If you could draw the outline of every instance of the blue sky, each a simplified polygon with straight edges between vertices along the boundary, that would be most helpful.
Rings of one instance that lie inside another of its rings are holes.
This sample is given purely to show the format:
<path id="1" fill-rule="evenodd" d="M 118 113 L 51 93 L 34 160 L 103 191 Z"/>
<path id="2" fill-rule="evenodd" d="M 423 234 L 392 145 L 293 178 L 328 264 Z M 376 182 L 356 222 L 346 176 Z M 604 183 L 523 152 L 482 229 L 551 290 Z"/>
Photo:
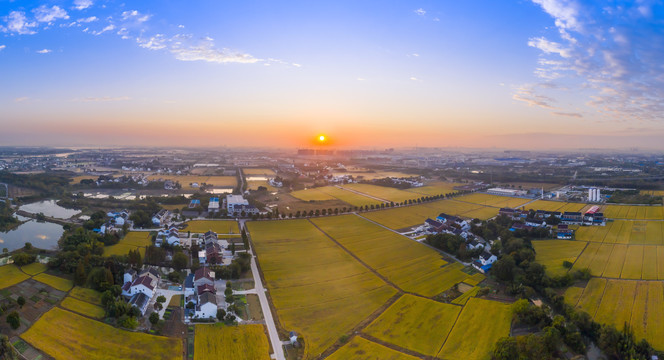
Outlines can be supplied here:
<path id="1" fill-rule="evenodd" d="M 153 145 L 304 146 L 316 134 L 326 133 L 336 146 L 589 147 L 664 147 L 660 142 L 663 86 L 664 8 L 660 1 L 618 1 L 586 2 L 570 0 L 494 1 L 330 1 L 272 2 L 267 1 L 125 2 L 94 0 L 44 1 L 0 1 L 0 110 L 0 142 L 7 144 L 90 145 Z"/>

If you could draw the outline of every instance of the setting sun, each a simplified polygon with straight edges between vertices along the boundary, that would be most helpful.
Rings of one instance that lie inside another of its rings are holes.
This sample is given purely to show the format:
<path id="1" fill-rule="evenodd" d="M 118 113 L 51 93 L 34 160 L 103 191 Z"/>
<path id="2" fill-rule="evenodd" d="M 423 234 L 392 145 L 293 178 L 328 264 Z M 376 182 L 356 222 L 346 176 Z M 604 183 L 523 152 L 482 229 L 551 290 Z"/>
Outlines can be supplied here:
<path id="1" fill-rule="evenodd" d="M 319 141 L 323 142 L 326 139 L 324 135 L 320 135 L 319 137 Z"/>

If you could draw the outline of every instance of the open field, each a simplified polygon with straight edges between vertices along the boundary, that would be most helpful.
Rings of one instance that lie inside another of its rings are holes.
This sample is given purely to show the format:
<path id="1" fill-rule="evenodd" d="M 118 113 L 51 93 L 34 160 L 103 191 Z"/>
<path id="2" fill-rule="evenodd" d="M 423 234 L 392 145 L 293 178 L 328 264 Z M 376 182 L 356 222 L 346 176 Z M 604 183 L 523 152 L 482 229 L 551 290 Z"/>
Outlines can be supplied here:
<path id="1" fill-rule="evenodd" d="M 538 200 L 526 206 L 527 209 L 540 210 L 565 212 L 566 211 L 573 212 L 577 212 L 584 208 L 587 204 L 579 203 L 569 203 L 556 201 Z"/>
<path id="2" fill-rule="evenodd" d="M 664 350 L 664 286 L 663 282 L 655 281 L 611 280 L 593 278 L 588 283 L 585 289 L 579 289 L 583 292 L 577 296 L 578 290 L 566 291 L 566 301 L 587 312 L 598 322 L 614 325 L 621 330 L 623 325 L 626 321 L 633 329 L 637 339 L 646 338 L 656 350 Z M 574 302 L 574 297 L 578 297 L 578 301 Z"/>
<path id="3" fill-rule="evenodd" d="M 48 269 L 47 265 L 37 262 L 35 262 L 28 265 L 21 267 L 21 271 L 29 275 L 35 275 L 45 271 Z"/>
<path id="4" fill-rule="evenodd" d="M 406 191 L 427 196 L 431 196 L 456 192 L 454 189 L 455 186 L 460 186 L 464 184 L 459 183 L 437 182 L 433 182 L 421 187 L 417 187 L 406 189 L 404 190 Z"/>
<path id="5" fill-rule="evenodd" d="M 604 216 L 608 218 L 617 219 L 651 220 L 660 220 L 664 219 L 664 207 L 660 206 L 640 206 L 618 205 L 607 205 L 604 210 Z"/>
<path id="6" fill-rule="evenodd" d="M 83 180 L 97 180 L 98 178 L 98 176 L 85 175 L 80 175 L 82 176 L 75 176 L 70 179 L 70 184 L 80 184 L 80 181 Z"/>
<path id="7" fill-rule="evenodd" d="M 88 303 L 84 301 L 79 300 L 72 297 L 68 296 L 59 305 L 66 309 L 92 318 L 99 319 L 104 319 L 105 312 L 103 308 L 99 306 Z"/>
<path id="8" fill-rule="evenodd" d="M 104 250 L 104 256 L 119 255 L 125 255 L 131 250 L 140 249 L 141 256 L 145 254 L 145 247 L 152 244 L 149 232 L 133 232 L 129 231 L 123 239 L 120 240 L 117 244 L 105 247 Z"/>
<path id="9" fill-rule="evenodd" d="M 397 351 L 357 336 L 355 336 L 352 340 L 331 355 L 326 359 L 333 360 L 416 360 L 417 358 Z"/>
<path id="10" fill-rule="evenodd" d="M 470 218 L 478 218 L 482 220 L 488 219 L 498 214 L 498 208 L 489 207 L 452 200 L 440 200 L 418 205 L 406 206 L 371 212 L 363 213 L 362 216 L 388 227 L 396 230 L 423 224 L 427 218 L 435 218 L 442 212 L 452 215 Z"/>
<path id="11" fill-rule="evenodd" d="M 573 263 L 581 253 L 585 247 L 587 243 L 579 241 L 557 240 L 540 240 L 531 242 L 536 253 L 536 261 L 545 266 L 547 271 L 551 275 L 564 275 L 568 270 L 562 266 L 563 261 L 568 261 Z"/>
<path id="12" fill-rule="evenodd" d="M 640 193 L 643 194 L 655 196 L 664 196 L 664 191 L 662 190 L 641 190 Z"/>
<path id="13" fill-rule="evenodd" d="M 171 175 L 159 174 L 157 175 L 152 175 L 148 176 L 148 180 L 169 180 L 179 182 L 181 186 L 182 190 L 197 190 L 197 187 L 192 187 L 191 184 L 196 183 L 200 186 L 204 183 L 219 188 L 231 188 L 237 186 L 237 178 L 234 176 L 209 176 L 187 175 Z"/>
<path id="14" fill-rule="evenodd" d="M 194 360 L 201 360 L 211 359 L 222 360 L 270 360 L 268 339 L 265 333 L 264 326 L 259 324 L 250 325 L 228 326 L 221 324 L 197 324 L 195 328 L 194 353 Z"/>
<path id="15" fill-rule="evenodd" d="M 154 336 L 139 332 L 124 331 L 102 323 L 56 307 L 45 314 L 29 329 L 21 335 L 24 340 L 57 360 L 82 359 L 110 360 L 119 359 L 135 359 L 178 360 L 182 359 L 182 341 L 178 339 Z"/>
<path id="16" fill-rule="evenodd" d="M 266 188 L 269 192 L 277 191 L 277 188 L 276 188 L 269 184 L 270 183 L 266 180 L 247 180 L 247 190 L 258 190 L 258 187 L 262 186 Z"/>
<path id="17" fill-rule="evenodd" d="M 574 266 L 574 269 L 590 268 L 592 275 L 610 278 L 616 278 L 638 280 L 664 280 L 664 264 L 659 264 L 664 261 L 657 254 L 664 254 L 664 246 L 644 245 L 632 245 L 590 242 L 586 247 L 578 258 Z"/>
<path id="18" fill-rule="evenodd" d="M 21 271 L 18 267 L 12 264 L 0 266 L 0 289 L 6 288 L 14 285 L 30 278 L 30 276 Z"/>
<path id="19" fill-rule="evenodd" d="M 97 305 L 101 305 L 101 293 L 98 292 L 92 289 L 84 288 L 76 286 L 69 292 L 69 296 L 77 299 L 83 301 L 93 304 Z"/>
<path id="20" fill-rule="evenodd" d="M 496 195 L 485 194 L 477 193 L 472 193 L 474 194 L 465 195 L 455 198 L 457 200 L 486 206 L 502 208 L 503 207 L 517 208 L 532 200 L 521 198 L 500 196 Z"/>
<path id="21" fill-rule="evenodd" d="M 186 222 L 187 226 L 181 232 L 185 233 L 189 231 L 192 233 L 204 233 L 210 230 L 218 234 L 232 234 L 241 235 L 238 223 L 233 220 L 194 220 Z"/>
<path id="22" fill-rule="evenodd" d="M 348 169 L 348 171 L 336 171 L 332 174 L 336 176 L 350 175 L 359 180 L 369 180 L 380 179 L 388 177 L 405 178 L 420 176 L 416 174 L 410 174 L 402 172 L 396 171 L 391 171 L 377 170 L 375 171 L 367 169 L 362 169 L 356 168 L 354 169 Z"/>
<path id="23" fill-rule="evenodd" d="M 341 186 L 345 189 L 349 189 L 384 200 L 394 202 L 401 202 L 422 197 L 425 195 L 417 194 L 396 188 L 365 184 L 347 184 Z"/>
<path id="24" fill-rule="evenodd" d="M 458 297 L 451 302 L 453 304 L 461 305 L 465 305 L 468 301 L 471 298 L 475 296 L 479 292 L 480 288 L 480 287 L 475 286 Z"/>
<path id="25" fill-rule="evenodd" d="M 317 190 L 353 206 L 378 205 L 383 202 L 353 192 L 332 186 L 326 186 L 322 187 L 316 188 Z"/>
<path id="26" fill-rule="evenodd" d="M 66 292 L 70 290 L 73 286 L 73 281 L 71 280 L 55 276 L 44 273 L 42 273 L 33 277 L 34 280 L 41 282 L 54 288 L 58 290 Z"/>
<path id="27" fill-rule="evenodd" d="M 242 171 L 246 176 L 252 176 L 250 175 L 258 176 L 262 176 L 260 175 L 267 176 L 275 176 L 276 174 L 273 169 L 265 168 L 243 168 Z"/>
<path id="28" fill-rule="evenodd" d="M 435 356 L 440 349 L 453 326 L 461 310 L 460 306 L 451 305 L 406 294 L 391 306 L 364 330 L 365 333 L 379 339 L 426 355 Z"/>
<path id="29" fill-rule="evenodd" d="M 398 292 L 368 270 L 318 230 L 308 220 L 284 220 L 265 222 L 248 222 L 247 224 L 263 275 L 282 327 L 297 332 L 305 338 L 305 358 L 316 358 L 342 335 L 347 333 L 360 322 L 383 305 Z"/>
<path id="30" fill-rule="evenodd" d="M 307 188 L 309 189 L 294 191 L 289 194 L 298 199 L 305 201 L 319 201 L 332 200 L 336 199 L 336 198 L 326 193 L 321 191 L 316 188 Z"/>
<path id="31" fill-rule="evenodd" d="M 369 266 L 405 291 L 417 293 L 426 296 L 434 296 L 465 280 L 469 275 L 459 270 L 464 267 L 457 263 L 447 265 L 440 254 L 426 246 L 395 233 L 354 215 L 339 216 L 313 219 L 312 221 L 325 232 L 340 243 Z"/>
<path id="32" fill-rule="evenodd" d="M 444 359 L 487 359 L 496 341 L 501 337 L 509 335 L 510 331 L 512 313 L 509 305 L 493 301 L 475 298 L 471 298 L 463 308 L 448 338 L 437 356 Z"/>

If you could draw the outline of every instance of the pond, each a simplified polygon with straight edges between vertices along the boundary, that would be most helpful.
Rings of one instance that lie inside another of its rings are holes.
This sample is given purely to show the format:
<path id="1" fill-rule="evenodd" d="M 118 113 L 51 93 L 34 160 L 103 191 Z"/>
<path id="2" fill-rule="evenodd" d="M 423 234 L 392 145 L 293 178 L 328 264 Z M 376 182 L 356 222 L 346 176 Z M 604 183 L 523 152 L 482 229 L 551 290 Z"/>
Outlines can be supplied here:
<path id="1" fill-rule="evenodd" d="M 57 248 L 57 243 L 64 231 L 63 227 L 57 224 L 46 222 L 38 222 L 35 220 L 19 216 L 16 217 L 22 221 L 29 220 L 16 228 L 7 232 L 0 232 L 0 248 L 6 248 L 11 251 L 22 248 L 26 242 L 30 242 L 35 247 L 42 249 L 52 250 Z"/>
<path id="2" fill-rule="evenodd" d="M 35 214 L 42 213 L 48 217 L 63 219 L 67 219 L 81 212 L 79 210 L 67 209 L 60 206 L 56 203 L 56 200 L 47 200 L 39 202 L 32 203 L 20 206 L 19 209 L 20 210 Z"/>

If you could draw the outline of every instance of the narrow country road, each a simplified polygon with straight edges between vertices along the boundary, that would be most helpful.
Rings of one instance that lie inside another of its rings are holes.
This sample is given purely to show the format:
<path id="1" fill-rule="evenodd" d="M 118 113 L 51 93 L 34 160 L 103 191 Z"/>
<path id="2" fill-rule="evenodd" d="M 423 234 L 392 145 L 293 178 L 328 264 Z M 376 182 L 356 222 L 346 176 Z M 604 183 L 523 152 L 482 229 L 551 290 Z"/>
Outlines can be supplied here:
<path id="1" fill-rule="evenodd" d="M 267 297 L 265 293 L 265 289 L 263 286 L 261 278 L 256 262 L 256 258 L 252 250 L 251 268 L 255 283 L 255 287 L 263 312 L 269 336 L 270 342 L 274 351 L 275 359 L 278 360 L 285 360 L 285 354 L 283 349 L 282 342 L 279 338 L 279 336 L 271 311 Z"/>

